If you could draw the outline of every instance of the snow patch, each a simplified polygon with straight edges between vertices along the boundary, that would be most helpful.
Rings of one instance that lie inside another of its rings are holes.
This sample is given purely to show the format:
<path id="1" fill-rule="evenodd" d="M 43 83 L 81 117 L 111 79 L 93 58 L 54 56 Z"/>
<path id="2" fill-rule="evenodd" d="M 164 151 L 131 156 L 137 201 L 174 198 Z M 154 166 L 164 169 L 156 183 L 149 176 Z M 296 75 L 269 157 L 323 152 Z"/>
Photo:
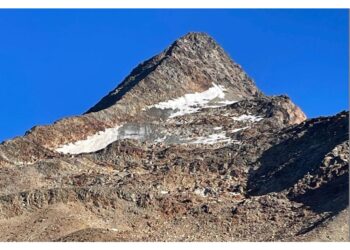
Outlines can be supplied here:
<path id="1" fill-rule="evenodd" d="M 238 121 L 246 121 L 257 122 L 263 119 L 262 117 L 251 115 L 244 115 L 246 114 L 242 115 L 238 117 L 232 117 L 233 120 Z"/>
<path id="2" fill-rule="evenodd" d="M 244 130 L 249 128 L 249 126 L 241 128 L 239 128 L 231 130 L 230 132 L 233 133 L 240 132 L 238 131 Z"/>
<path id="3" fill-rule="evenodd" d="M 231 138 L 230 138 L 226 136 L 226 132 L 222 132 L 222 133 L 207 135 L 209 136 L 197 137 L 195 141 L 189 142 L 192 144 L 207 144 L 224 143 L 228 143 L 232 142 Z"/>
<path id="4" fill-rule="evenodd" d="M 56 149 L 56 151 L 62 153 L 67 154 L 67 153 L 71 154 L 75 154 L 86 153 L 95 152 L 104 148 L 110 144 L 118 139 L 118 135 L 119 135 L 118 131 L 121 126 L 119 126 L 112 128 L 108 128 L 104 131 L 101 131 L 93 135 L 87 137 L 86 139 L 63 145 Z"/>
<path id="5" fill-rule="evenodd" d="M 225 98 L 225 88 L 214 83 L 212 83 L 213 87 L 212 87 L 207 90 L 203 92 L 198 93 L 186 94 L 184 96 L 171 100 L 163 102 L 153 105 L 146 107 L 148 108 L 168 109 L 177 111 L 170 115 L 170 118 L 183 115 L 197 112 L 203 108 L 209 108 L 225 106 L 233 103 L 237 101 L 224 100 L 216 102 L 215 104 L 211 105 L 209 103 L 216 98 L 223 99 Z"/>
<path id="6" fill-rule="evenodd" d="M 205 192 L 205 189 L 202 189 L 198 188 L 194 190 L 194 194 L 195 194 L 202 197 L 206 197 L 207 196 Z"/>
<path id="7" fill-rule="evenodd" d="M 212 105 L 208 105 L 207 107 L 212 108 L 216 108 L 226 106 L 237 102 L 238 101 L 222 100 L 224 101 L 219 101 Z"/>
<path id="8" fill-rule="evenodd" d="M 157 143 L 164 142 L 166 140 L 166 136 L 165 136 L 161 138 L 158 138 L 154 141 Z"/>

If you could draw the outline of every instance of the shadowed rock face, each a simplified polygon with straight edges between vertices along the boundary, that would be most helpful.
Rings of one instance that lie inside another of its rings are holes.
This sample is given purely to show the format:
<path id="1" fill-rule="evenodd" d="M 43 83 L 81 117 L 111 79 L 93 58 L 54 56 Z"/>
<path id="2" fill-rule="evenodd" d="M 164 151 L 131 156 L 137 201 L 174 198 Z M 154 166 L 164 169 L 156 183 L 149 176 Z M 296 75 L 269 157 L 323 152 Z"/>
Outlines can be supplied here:
<path id="1" fill-rule="evenodd" d="M 343 113 L 331 118 L 323 118 L 313 119 L 297 128 L 282 130 L 281 141 L 264 152 L 259 160 L 260 167 L 252 175 L 251 185 L 252 189 L 251 194 L 261 194 L 273 192 L 279 192 L 294 185 L 307 174 L 311 175 L 317 171 L 325 157 L 332 158 L 336 156 L 327 156 L 332 150 L 344 143 L 348 142 L 348 131 L 349 125 L 347 113 Z M 344 154 L 345 145 L 343 145 L 341 150 Z M 342 161 L 346 164 L 347 158 Z"/>
<path id="2" fill-rule="evenodd" d="M 258 160 L 259 168 L 251 173 L 248 183 L 248 187 L 250 195 L 261 195 L 273 192 L 282 192 L 288 190 L 288 197 L 293 200 L 304 203 L 312 209 L 318 212 L 326 212 L 337 213 L 348 206 L 348 170 L 349 156 L 347 152 L 349 145 L 348 139 L 349 135 L 349 118 L 348 113 L 343 112 L 334 117 L 313 119 L 302 125 L 295 128 L 283 130 L 280 136 L 281 141 L 264 152 Z"/>
<path id="3" fill-rule="evenodd" d="M 23 136 L 0 144 L 0 240 L 9 241 L 266 241 L 348 240 L 349 229 L 346 221 L 348 202 L 348 129 L 348 111 L 332 116 L 307 120 L 303 112 L 286 96 L 266 96 L 259 90 L 238 64 L 233 62 L 224 51 L 211 37 L 203 33 L 189 33 L 176 41 L 166 50 L 136 67 L 125 80 L 83 115 L 61 119 L 52 125 L 34 127 Z"/>

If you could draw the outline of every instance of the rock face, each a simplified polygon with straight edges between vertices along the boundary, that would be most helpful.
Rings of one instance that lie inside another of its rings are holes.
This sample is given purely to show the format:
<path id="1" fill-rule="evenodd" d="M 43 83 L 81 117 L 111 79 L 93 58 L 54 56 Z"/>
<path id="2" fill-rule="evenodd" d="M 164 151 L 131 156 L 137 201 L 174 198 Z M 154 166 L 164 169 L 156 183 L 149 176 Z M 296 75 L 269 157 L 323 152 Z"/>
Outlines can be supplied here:
<path id="1" fill-rule="evenodd" d="M 176 41 L 166 50 L 136 67 L 123 82 L 83 115 L 62 119 L 51 125 L 34 127 L 23 136 L 0 144 L 0 239 L 4 241 L 303 241 L 320 240 L 347 241 L 349 233 L 347 222 L 348 211 L 349 113 L 342 112 L 334 116 L 306 120 L 304 113 L 286 96 L 266 96 L 259 90 L 238 64 L 233 62 L 216 42 L 205 33 L 189 33 Z"/>
<path id="2" fill-rule="evenodd" d="M 96 112 L 110 108 L 113 112 L 120 107 L 128 112 L 135 112 L 139 111 L 138 106 L 142 107 L 163 101 L 165 101 L 179 97 L 189 93 L 206 91 L 214 83 L 219 84 L 227 88 L 233 99 L 238 100 L 245 98 L 250 98 L 261 94 L 253 82 L 246 74 L 239 65 L 233 62 L 218 44 L 210 37 L 204 33 L 190 33 L 176 41 L 168 48 L 160 54 L 146 61 L 135 68 L 131 73 L 116 89 L 111 92 L 87 112 Z"/>

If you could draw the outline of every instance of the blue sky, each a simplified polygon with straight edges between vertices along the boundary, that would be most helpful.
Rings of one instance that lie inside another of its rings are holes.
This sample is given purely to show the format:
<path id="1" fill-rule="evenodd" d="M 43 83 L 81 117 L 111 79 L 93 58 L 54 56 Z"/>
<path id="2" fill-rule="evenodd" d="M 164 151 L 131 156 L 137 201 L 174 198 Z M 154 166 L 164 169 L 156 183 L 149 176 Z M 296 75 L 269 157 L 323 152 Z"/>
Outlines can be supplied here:
<path id="1" fill-rule="evenodd" d="M 139 63 L 160 52 L 176 39 L 190 31 L 203 31 L 213 36 L 236 62 L 240 64 L 255 81 L 260 89 L 267 94 L 287 94 L 301 107 L 308 117 L 333 114 L 348 108 L 348 57 L 349 53 L 348 10 L 0 10 L 0 108 L 1 114 L 0 141 L 23 134 L 34 125 L 49 124 L 60 118 L 83 113 L 119 84 L 124 77 Z"/>

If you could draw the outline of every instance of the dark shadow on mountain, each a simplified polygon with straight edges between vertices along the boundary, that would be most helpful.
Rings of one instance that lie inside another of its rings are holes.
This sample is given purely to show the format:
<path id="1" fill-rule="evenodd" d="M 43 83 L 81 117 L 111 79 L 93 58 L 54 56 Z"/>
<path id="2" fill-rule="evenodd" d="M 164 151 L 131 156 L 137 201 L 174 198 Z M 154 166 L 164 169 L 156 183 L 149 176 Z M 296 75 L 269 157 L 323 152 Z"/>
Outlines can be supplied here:
<path id="1" fill-rule="evenodd" d="M 314 119 L 295 127 L 285 131 L 281 138 L 286 138 L 276 145 L 265 151 L 257 162 L 259 168 L 251 172 L 248 181 L 248 191 L 249 195 L 263 195 L 272 192 L 278 192 L 291 187 L 304 177 L 307 173 L 311 173 L 318 169 L 322 162 L 326 154 L 333 150 L 336 146 L 348 140 L 348 132 L 349 126 L 348 117 L 348 113 L 340 113 L 343 114 L 334 117 Z M 307 191 L 303 196 L 297 197 L 299 201 L 317 211 L 324 211 L 329 209 L 332 211 L 341 210 L 348 204 L 346 196 L 348 195 L 348 174 L 344 177 L 338 178 L 314 190 Z M 335 197 L 335 193 L 339 200 L 335 206 L 336 208 L 329 207 L 324 201 Z"/>
<path id="2" fill-rule="evenodd" d="M 328 214 L 309 226 L 301 229 L 296 235 L 302 235 L 307 233 L 318 227 L 320 225 L 325 223 L 332 218 L 338 214 L 349 206 L 349 175 L 345 174 L 318 188 L 313 190 L 309 190 L 305 193 L 299 196 L 292 198 L 292 200 L 302 203 L 306 206 L 310 208 L 315 212 L 319 213 L 328 212 Z"/>
<path id="3" fill-rule="evenodd" d="M 349 204 L 349 177 L 348 173 L 338 177 L 316 189 L 311 190 L 307 190 L 304 194 L 292 198 L 293 200 L 304 204 L 305 205 L 310 207 L 314 211 L 320 213 L 329 211 L 327 212 L 337 213 L 345 209 Z"/>
<path id="4" fill-rule="evenodd" d="M 303 228 L 295 235 L 298 236 L 303 235 L 311 231 L 324 223 L 330 219 L 338 213 L 331 213 L 308 226 L 304 228 Z"/>

